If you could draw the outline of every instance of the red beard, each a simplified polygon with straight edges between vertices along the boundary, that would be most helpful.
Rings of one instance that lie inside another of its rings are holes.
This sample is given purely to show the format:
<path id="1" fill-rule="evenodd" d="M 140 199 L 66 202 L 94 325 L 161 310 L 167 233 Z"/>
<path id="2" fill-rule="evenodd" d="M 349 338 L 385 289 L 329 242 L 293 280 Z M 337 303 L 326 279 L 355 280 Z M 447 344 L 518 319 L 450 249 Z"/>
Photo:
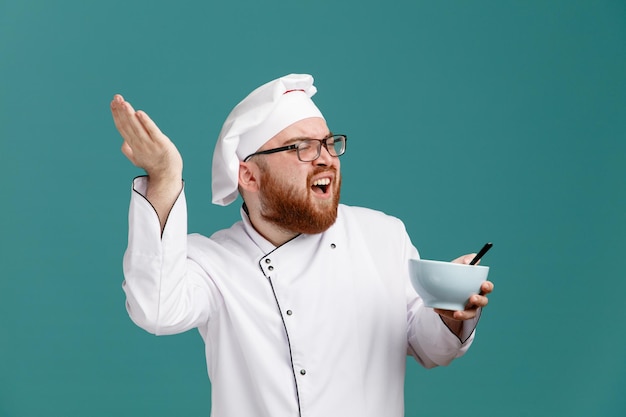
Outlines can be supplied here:
<path id="1" fill-rule="evenodd" d="M 340 195 L 341 179 L 337 174 L 336 168 L 318 167 L 308 176 L 306 184 L 310 186 L 312 177 L 324 172 L 331 171 L 335 174 L 334 179 L 330 186 L 333 188 L 333 197 L 328 200 L 318 200 L 312 203 L 310 195 L 313 191 L 309 188 L 304 190 L 300 187 L 283 183 L 276 175 L 272 174 L 270 170 L 260 164 L 262 176 L 260 200 L 261 204 L 261 216 L 268 221 L 287 231 L 306 234 L 315 234 L 325 232 L 336 220 Z"/>

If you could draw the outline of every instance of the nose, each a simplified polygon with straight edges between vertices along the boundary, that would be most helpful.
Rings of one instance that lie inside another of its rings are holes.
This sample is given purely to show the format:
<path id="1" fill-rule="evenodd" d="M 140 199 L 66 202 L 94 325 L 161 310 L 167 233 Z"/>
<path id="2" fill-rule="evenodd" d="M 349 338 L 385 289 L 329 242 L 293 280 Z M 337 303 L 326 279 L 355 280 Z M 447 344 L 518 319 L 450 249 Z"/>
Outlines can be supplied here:
<path id="1" fill-rule="evenodd" d="M 322 143 L 322 144 L 319 157 L 315 160 L 314 161 L 315 165 L 320 166 L 328 166 L 332 165 L 334 157 L 331 156 L 327 148 L 325 143 Z"/>

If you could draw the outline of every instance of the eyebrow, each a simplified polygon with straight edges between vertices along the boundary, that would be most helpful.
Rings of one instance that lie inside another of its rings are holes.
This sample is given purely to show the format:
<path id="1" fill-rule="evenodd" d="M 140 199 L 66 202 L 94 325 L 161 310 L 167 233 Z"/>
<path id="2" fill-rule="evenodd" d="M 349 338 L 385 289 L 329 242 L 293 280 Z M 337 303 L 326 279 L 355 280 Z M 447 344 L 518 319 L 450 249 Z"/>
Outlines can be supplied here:
<path id="1" fill-rule="evenodd" d="M 295 137 L 290 139 L 289 139 L 282 144 L 282 146 L 288 146 L 297 142 L 299 142 L 305 140 L 310 140 L 313 138 L 307 137 Z M 334 134 L 330 131 L 327 136 L 326 136 L 321 140 L 326 139 L 332 137 Z M 318 139 L 313 139 L 316 140 Z"/>

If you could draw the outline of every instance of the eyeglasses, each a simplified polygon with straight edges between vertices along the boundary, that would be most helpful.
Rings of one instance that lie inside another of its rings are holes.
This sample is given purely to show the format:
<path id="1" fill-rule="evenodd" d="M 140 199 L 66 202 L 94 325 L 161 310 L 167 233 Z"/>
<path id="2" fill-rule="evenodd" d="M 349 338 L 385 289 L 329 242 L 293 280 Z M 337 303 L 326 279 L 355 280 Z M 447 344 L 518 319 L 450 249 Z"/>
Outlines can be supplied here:
<path id="1" fill-rule="evenodd" d="M 325 147 L 331 156 L 336 157 L 343 155 L 346 149 L 347 135 L 333 135 L 324 139 L 304 139 L 294 144 L 257 152 L 249 155 L 244 160 L 245 163 L 251 158 L 256 155 L 270 154 L 285 151 L 294 150 L 295 148 L 299 160 L 303 162 L 310 162 L 315 160 L 320 157 L 322 144 Z"/>

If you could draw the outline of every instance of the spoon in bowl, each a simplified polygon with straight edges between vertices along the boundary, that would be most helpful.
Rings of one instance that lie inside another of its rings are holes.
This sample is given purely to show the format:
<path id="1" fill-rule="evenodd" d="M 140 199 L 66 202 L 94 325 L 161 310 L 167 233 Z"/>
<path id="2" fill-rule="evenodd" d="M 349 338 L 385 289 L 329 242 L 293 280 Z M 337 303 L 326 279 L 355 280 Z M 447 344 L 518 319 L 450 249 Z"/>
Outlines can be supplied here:
<path id="1" fill-rule="evenodd" d="M 475 265 L 486 253 L 486 252 L 494 245 L 490 242 L 484 245 L 474 258 L 470 261 L 469 265 Z"/>

